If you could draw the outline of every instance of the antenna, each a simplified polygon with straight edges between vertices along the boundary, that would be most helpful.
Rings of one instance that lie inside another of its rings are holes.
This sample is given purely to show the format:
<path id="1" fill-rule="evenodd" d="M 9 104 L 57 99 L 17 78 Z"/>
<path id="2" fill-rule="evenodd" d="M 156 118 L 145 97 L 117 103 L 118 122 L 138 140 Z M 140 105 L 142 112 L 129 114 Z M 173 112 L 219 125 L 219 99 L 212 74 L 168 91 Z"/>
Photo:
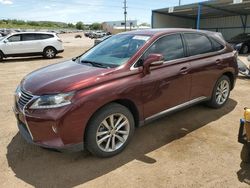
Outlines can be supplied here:
<path id="1" fill-rule="evenodd" d="M 125 32 L 127 29 L 127 7 L 128 9 L 127 4 L 127 0 L 124 0 L 124 8 L 123 6 L 124 11 L 124 15 L 125 27 Z"/>

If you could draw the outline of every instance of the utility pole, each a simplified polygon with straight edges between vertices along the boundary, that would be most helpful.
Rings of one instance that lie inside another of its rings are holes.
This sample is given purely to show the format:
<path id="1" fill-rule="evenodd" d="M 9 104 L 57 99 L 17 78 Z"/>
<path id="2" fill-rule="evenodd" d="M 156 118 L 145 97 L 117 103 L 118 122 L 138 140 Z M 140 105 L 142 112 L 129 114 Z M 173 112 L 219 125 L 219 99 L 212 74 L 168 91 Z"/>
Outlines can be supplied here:
<path id="1" fill-rule="evenodd" d="M 179 7 L 181 4 L 181 0 L 179 0 Z"/>
<path id="2" fill-rule="evenodd" d="M 125 32 L 127 29 L 127 0 L 124 0 L 124 8 L 123 6 L 124 11 L 124 15 L 125 27 Z"/>

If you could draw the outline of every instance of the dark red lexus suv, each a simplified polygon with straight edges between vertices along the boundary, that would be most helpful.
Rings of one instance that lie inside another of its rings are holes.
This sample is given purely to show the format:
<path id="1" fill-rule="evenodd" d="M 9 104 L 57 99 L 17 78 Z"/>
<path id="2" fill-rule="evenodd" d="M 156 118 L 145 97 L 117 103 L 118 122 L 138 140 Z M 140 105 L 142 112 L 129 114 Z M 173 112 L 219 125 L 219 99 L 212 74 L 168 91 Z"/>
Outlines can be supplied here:
<path id="1" fill-rule="evenodd" d="M 200 102 L 204 102 L 213 108 L 219 108 L 227 102 L 231 90 L 233 89 L 238 72 L 237 61 L 237 54 L 224 40 L 220 33 L 187 29 L 153 29 L 149 30 L 128 32 L 113 36 L 94 47 L 82 55 L 69 61 L 51 65 L 33 72 L 26 76 L 17 88 L 15 94 L 15 104 L 14 109 L 18 123 L 18 127 L 22 136 L 29 142 L 43 147 L 61 150 L 80 150 L 87 149 L 93 154 L 100 157 L 110 157 L 122 151 L 130 141 L 136 127 L 171 112 Z"/>

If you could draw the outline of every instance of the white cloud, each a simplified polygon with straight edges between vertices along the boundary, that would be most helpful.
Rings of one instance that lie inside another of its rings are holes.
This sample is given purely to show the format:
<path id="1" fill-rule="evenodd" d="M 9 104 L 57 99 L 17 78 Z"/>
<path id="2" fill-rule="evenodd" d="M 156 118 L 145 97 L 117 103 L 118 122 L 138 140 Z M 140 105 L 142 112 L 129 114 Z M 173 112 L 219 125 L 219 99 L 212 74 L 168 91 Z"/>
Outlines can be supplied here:
<path id="1" fill-rule="evenodd" d="M 2 4 L 9 5 L 13 4 L 13 1 L 11 0 L 0 0 L 1 5 Z"/>

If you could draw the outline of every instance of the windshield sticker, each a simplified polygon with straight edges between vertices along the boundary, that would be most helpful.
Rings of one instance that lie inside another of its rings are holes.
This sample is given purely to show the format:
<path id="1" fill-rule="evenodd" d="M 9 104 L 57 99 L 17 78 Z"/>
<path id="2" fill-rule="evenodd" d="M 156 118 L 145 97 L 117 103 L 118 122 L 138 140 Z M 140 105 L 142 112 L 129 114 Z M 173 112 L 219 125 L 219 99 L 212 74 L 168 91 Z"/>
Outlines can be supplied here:
<path id="1" fill-rule="evenodd" d="M 133 39 L 136 40 L 140 40 L 147 41 L 150 37 L 149 36 L 145 36 L 137 35 L 138 36 L 134 36 Z"/>

